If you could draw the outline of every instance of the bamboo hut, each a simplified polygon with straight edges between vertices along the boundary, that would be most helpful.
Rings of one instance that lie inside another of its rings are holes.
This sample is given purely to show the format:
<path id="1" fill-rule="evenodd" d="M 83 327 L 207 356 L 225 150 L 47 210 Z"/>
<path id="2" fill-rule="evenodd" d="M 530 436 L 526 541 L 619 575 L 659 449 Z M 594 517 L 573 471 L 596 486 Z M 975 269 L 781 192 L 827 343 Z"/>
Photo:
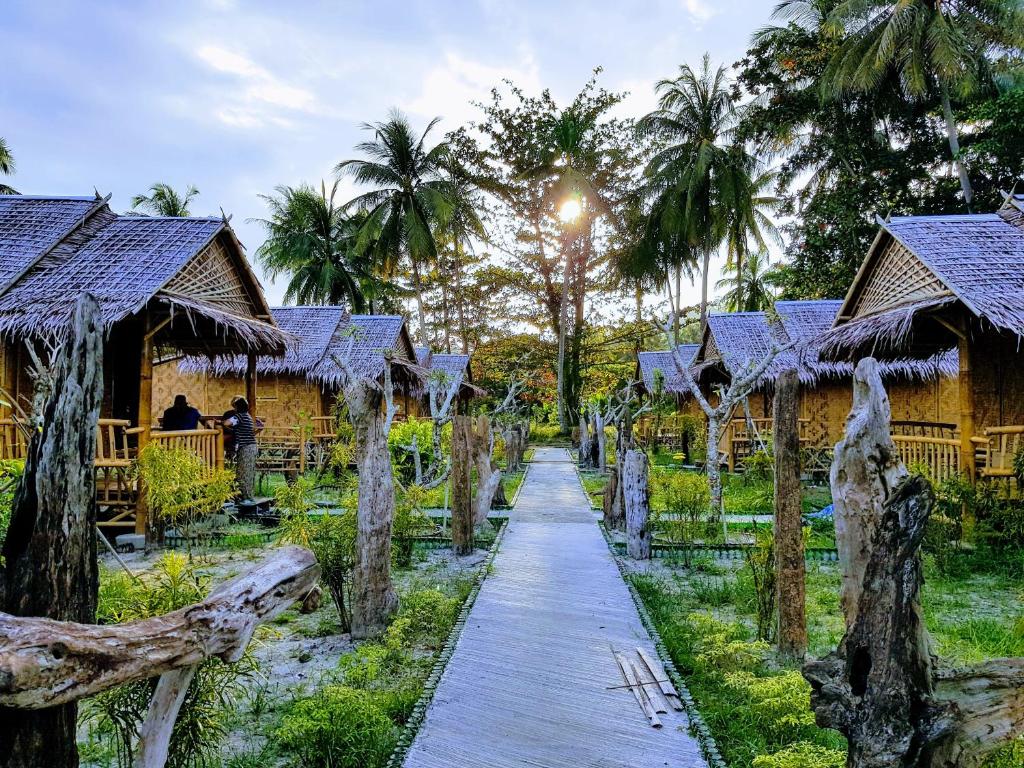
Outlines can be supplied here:
<path id="1" fill-rule="evenodd" d="M 427 372 L 427 377 L 439 377 L 443 391 L 439 392 L 439 398 L 443 404 L 450 396 L 453 412 L 466 412 L 469 401 L 482 396 L 486 393 L 472 382 L 471 356 L 467 354 L 435 353 L 425 347 L 416 348 L 417 363 Z M 419 408 L 421 416 L 431 417 L 431 413 L 426 386 L 421 386 Z"/>
<path id="2" fill-rule="evenodd" d="M 221 460 L 219 430 L 204 429 L 167 434 L 154 429 L 152 386 L 154 364 L 168 356 L 190 354 L 214 359 L 239 356 L 251 363 L 259 355 L 283 354 L 288 337 L 275 325 L 258 282 L 231 227 L 224 218 L 173 218 L 115 215 L 105 197 L 37 197 L 0 195 L 0 325 L 3 386 L 19 405 L 31 409 L 33 386 L 30 371 L 32 354 L 40 356 L 67 336 L 76 298 L 86 292 L 97 298 L 108 339 L 104 365 L 104 398 L 97 463 L 103 526 L 144 529 L 144 515 L 136 515 L 135 489 L 126 472 L 136 451 L 151 440 L 188 445 L 213 466 Z M 25 449 L 8 419 L 4 425 L 3 455 L 22 456 Z"/>
<path id="3" fill-rule="evenodd" d="M 259 416 L 269 435 L 297 432 L 301 424 L 311 427 L 318 436 L 333 436 L 338 394 L 345 372 L 337 360 L 346 360 L 356 375 L 383 382 L 385 353 L 391 353 L 395 402 L 399 419 L 418 412 L 417 394 L 424 371 L 416 363 L 416 355 L 404 319 L 399 316 L 349 315 L 342 307 L 331 306 L 274 307 L 271 312 L 277 326 L 291 336 L 284 356 L 257 358 L 255 368 L 255 399 Z M 239 357 L 214 360 L 192 356 L 160 366 L 156 373 L 156 389 L 168 403 L 178 391 L 187 394 L 194 405 L 212 418 L 226 410 L 232 397 L 241 391 L 246 361 Z"/>
<path id="4" fill-rule="evenodd" d="M 731 378 L 764 358 L 773 346 L 785 349 L 772 363 L 747 399 L 747 410 L 730 419 L 719 447 L 733 471 L 756 443 L 760 434 L 770 431 L 772 423 L 772 399 L 775 379 L 787 368 L 795 368 L 801 385 L 800 408 L 800 434 L 809 471 L 825 471 L 832 446 L 841 438 L 852 402 L 852 363 L 823 359 L 820 353 L 821 336 L 830 329 L 842 302 L 833 300 L 777 301 L 772 312 L 711 313 L 702 345 L 694 360 L 694 371 L 705 395 L 713 398 L 715 388 L 728 384 Z M 925 359 L 894 358 L 884 365 L 883 374 L 888 382 L 895 423 L 912 430 L 923 424 L 938 425 L 954 413 L 955 392 L 951 378 L 957 373 L 955 357 L 940 350 Z"/>
<path id="5" fill-rule="evenodd" d="M 1024 196 L 1008 195 L 1002 209 L 992 214 L 895 217 L 879 221 L 879 231 L 855 278 L 822 349 L 826 356 L 853 360 L 870 355 L 882 359 L 927 357 L 944 348 L 955 348 L 959 366 L 954 434 L 898 442 L 908 464 L 924 459 L 936 467 L 936 477 L 962 473 L 971 478 L 1011 478 L 1013 457 L 1021 445 L 1024 432 L 1024 356 L 1020 347 L 1024 328 Z"/>
<path id="6" fill-rule="evenodd" d="M 675 404 L 675 414 L 666 417 L 658 413 L 645 415 L 636 425 L 636 436 L 643 445 L 663 446 L 688 452 L 687 421 L 694 419 L 703 420 L 705 416 L 694 399 L 686 382 L 677 369 L 672 351 L 639 351 L 637 355 L 637 361 L 634 376 L 637 392 L 643 397 L 655 397 L 660 393 L 662 397 L 672 398 Z M 700 345 L 696 344 L 680 344 L 677 348 L 685 361 L 691 362 Z"/>

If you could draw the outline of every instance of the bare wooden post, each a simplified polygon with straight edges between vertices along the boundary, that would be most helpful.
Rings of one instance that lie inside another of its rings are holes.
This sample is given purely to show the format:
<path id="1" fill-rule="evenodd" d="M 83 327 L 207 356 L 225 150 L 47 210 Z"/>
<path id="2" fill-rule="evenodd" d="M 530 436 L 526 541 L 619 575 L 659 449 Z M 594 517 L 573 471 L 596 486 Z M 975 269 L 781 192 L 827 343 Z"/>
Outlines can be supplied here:
<path id="1" fill-rule="evenodd" d="M 471 417 L 461 415 L 453 417 L 452 444 L 452 467 L 450 475 L 452 506 L 452 524 L 453 550 L 456 555 L 465 555 L 472 552 L 473 546 L 474 519 L 471 492 L 471 452 L 472 430 Z"/>
<path id="2" fill-rule="evenodd" d="M 805 607 L 805 566 L 801 516 L 802 507 L 801 502 L 799 420 L 799 379 L 795 369 L 788 369 L 779 376 L 775 387 L 773 432 L 775 465 L 774 528 L 776 572 L 776 581 L 778 593 L 778 651 L 785 658 L 802 661 L 807 651 L 807 637 Z"/>
<path id="3" fill-rule="evenodd" d="M 140 373 L 139 398 L 137 412 L 137 426 L 139 430 L 137 444 L 139 454 L 150 440 L 152 422 L 153 364 L 154 348 L 151 312 L 147 308 L 144 312 L 142 344 L 140 354 Z M 148 504 L 146 491 L 140 477 L 137 488 L 135 528 L 135 534 L 145 534 L 149 539 L 148 522 Z"/>
<path id="4" fill-rule="evenodd" d="M 960 414 L 960 424 L 961 442 L 960 457 L 961 471 L 967 474 L 969 480 L 973 482 L 976 476 L 976 468 L 975 449 L 972 440 L 975 430 L 975 410 L 972 365 L 972 353 L 970 339 L 966 331 L 958 341 L 959 364 L 958 387 Z"/>
<path id="5" fill-rule="evenodd" d="M 11 523 L 3 549 L 5 561 L 5 590 L 3 610 L 15 616 L 36 616 L 90 624 L 95 621 L 98 580 L 96 553 L 95 461 L 97 424 L 103 397 L 103 331 L 99 306 L 89 294 L 77 300 L 72 331 L 57 356 L 49 394 L 43 408 L 41 429 L 33 434 L 23 476 L 14 497 Z M 6 768 L 64 768 L 78 765 L 76 738 L 77 705 L 73 702 L 36 712 L 0 707 L 0 760 Z"/>
<path id="6" fill-rule="evenodd" d="M 246 396 L 249 406 L 251 415 L 255 418 L 257 411 L 257 401 L 258 397 L 256 355 L 253 353 L 248 353 L 246 360 L 245 386 Z"/>
<path id="7" fill-rule="evenodd" d="M 613 530 L 620 527 L 621 521 L 617 514 L 618 510 L 616 499 L 620 497 L 618 488 L 619 480 L 618 469 L 615 465 L 608 469 L 608 482 L 605 487 L 603 499 L 603 521 L 607 530 Z"/>
<path id="8" fill-rule="evenodd" d="M 477 486 L 475 502 L 474 525 L 478 528 L 487 524 L 487 518 L 502 478 L 501 470 L 493 463 L 493 437 L 490 420 L 486 415 L 480 414 L 475 423 L 471 423 L 470 436 L 472 453 L 477 472 Z"/>
<path id="9" fill-rule="evenodd" d="M 651 558 L 651 534 L 649 520 L 650 513 L 648 479 L 648 461 L 645 451 L 630 449 L 624 458 L 622 483 L 625 506 L 627 541 L 627 552 L 632 559 L 645 560 Z"/>

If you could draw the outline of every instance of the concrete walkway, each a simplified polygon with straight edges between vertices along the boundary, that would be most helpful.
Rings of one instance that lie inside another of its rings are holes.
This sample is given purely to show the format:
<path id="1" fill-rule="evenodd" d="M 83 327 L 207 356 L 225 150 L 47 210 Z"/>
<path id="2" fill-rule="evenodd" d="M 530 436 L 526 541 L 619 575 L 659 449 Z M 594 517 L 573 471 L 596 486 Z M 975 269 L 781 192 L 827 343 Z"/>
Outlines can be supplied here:
<path id="1" fill-rule="evenodd" d="M 705 766 L 696 740 L 687 733 L 687 717 L 674 711 L 662 716 L 663 729 L 652 729 L 628 688 L 607 689 L 624 684 L 611 648 L 632 653 L 638 645 L 653 653 L 654 648 L 604 540 L 564 449 L 538 449 L 494 564 L 494 571 L 485 581 L 404 765 L 408 768 L 504 768 L 508 766 L 632 768 L 651 766 Z"/>

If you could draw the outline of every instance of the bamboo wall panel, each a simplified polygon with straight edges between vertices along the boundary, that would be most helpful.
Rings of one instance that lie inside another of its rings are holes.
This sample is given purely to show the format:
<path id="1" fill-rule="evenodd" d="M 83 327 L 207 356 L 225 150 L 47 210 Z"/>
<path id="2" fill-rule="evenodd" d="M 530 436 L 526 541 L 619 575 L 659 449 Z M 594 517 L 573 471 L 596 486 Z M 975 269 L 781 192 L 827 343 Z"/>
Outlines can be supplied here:
<path id="1" fill-rule="evenodd" d="M 1024 354 L 1014 336 L 990 334 L 975 334 L 972 344 L 973 360 L 972 367 L 974 390 L 975 424 L 977 434 L 981 434 L 985 428 L 1024 424 Z"/>

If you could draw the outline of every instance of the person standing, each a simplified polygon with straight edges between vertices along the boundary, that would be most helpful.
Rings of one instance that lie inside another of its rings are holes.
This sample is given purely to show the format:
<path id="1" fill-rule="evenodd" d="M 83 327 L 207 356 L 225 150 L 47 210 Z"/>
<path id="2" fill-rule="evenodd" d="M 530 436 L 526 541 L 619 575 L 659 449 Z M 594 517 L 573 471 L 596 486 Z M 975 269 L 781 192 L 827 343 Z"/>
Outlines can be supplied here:
<path id="1" fill-rule="evenodd" d="M 237 414 L 235 407 L 237 400 L 244 399 L 241 395 L 237 395 L 231 398 L 231 408 L 222 415 L 221 420 L 221 425 L 224 433 L 223 440 L 225 459 L 228 462 L 233 462 L 235 458 L 235 452 L 234 435 L 231 426 L 229 426 L 228 421 L 234 418 Z"/>
<path id="2" fill-rule="evenodd" d="M 243 501 L 252 499 L 255 480 L 256 461 L 258 448 L 256 438 L 258 426 L 250 412 L 248 400 L 240 397 L 234 401 L 235 415 L 228 418 L 224 424 L 232 429 L 237 480 L 240 496 Z"/>

